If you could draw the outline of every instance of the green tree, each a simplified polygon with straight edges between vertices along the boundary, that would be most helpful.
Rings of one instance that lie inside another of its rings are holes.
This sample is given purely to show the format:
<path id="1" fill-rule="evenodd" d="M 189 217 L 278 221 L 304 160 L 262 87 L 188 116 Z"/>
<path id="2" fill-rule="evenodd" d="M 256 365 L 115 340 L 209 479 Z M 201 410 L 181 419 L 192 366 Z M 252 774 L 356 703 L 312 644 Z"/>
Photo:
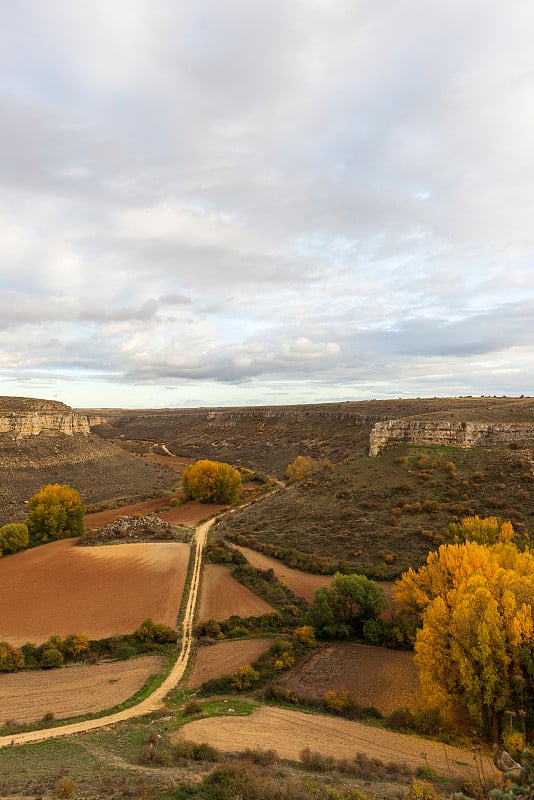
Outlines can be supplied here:
<path id="1" fill-rule="evenodd" d="M 0 552 L 4 554 L 11 554 L 26 548 L 29 542 L 29 536 L 27 524 L 22 523 L 9 523 L 0 527 Z"/>
<path id="2" fill-rule="evenodd" d="M 442 709 L 452 719 L 465 718 L 465 712 L 489 733 L 496 735 L 504 711 L 520 707 L 523 688 L 528 705 L 533 698 L 534 670 L 531 651 L 534 644 L 534 555 L 528 551 L 520 552 L 511 542 L 502 542 L 489 546 L 470 541 L 461 544 L 442 545 L 437 552 L 430 553 L 424 566 L 417 571 L 410 569 L 397 584 L 396 600 L 400 608 L 417 617 L 423 625 L 416 633 L 415 648 L 415 661 L 420 673 L 421 684 L 431 704 Z"/>
<path id="3" fill-rule="evenodd" d="M 200 460 L 185 469 L 181 479 L 182 488 L 187 499 L 196 499 L 203 503 L 214 503 L 235 504 L 239 499 L 242 479 L 240 472 L 228 464 L 207 460 Z"/>
<path id="4" fill-rule="evenodd" d="M 52 646 L 48 646 L 43 650 L 40 661 L 40 664 L 43 669 L 47 669 L 58 668 L 62 666 L 64 661 L 64 658 L 61 652 L 58 648 Z"/>
<path id="5" fill-rule="evenodd" d="M 375 582 L 362 575 L 344 575 L 336 572 L 329 587 L 320 587 L 315 594 L 315 599 L 306 616 L 307 622 L 313 626 L 317 635 L 321 638 L 347 638 L 352 635 L 361 634 L 365 622 L 371 619 L 375 619 L 387 608 L 387 600 L 383 589 Z"/>
<path id="6" fill-rule="evenodd" d="M 33 541 L 44 543 L 53 540 L 82 535 L 84 531 L 84 521 L 85 507 L 78 492 L 70 486 L 56 484 L 43 486 L 29 501 L 29 514 L 28 525 L 30 536 Z"/>

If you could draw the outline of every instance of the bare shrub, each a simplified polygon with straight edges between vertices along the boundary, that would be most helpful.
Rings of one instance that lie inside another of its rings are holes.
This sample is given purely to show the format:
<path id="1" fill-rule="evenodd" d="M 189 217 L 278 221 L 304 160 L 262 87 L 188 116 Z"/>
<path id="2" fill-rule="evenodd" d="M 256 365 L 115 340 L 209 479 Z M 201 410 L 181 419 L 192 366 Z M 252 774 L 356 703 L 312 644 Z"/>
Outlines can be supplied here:
<path id="1" fill-rule="evenodd" d="M 75 796 L 76 790 L 76 785 L 74 781 L 68 778 L 64 777 L 58 780 L 55 787 L 55 792 L 54 796 L 59 799 L 63 800 L 69 800 Z"/>

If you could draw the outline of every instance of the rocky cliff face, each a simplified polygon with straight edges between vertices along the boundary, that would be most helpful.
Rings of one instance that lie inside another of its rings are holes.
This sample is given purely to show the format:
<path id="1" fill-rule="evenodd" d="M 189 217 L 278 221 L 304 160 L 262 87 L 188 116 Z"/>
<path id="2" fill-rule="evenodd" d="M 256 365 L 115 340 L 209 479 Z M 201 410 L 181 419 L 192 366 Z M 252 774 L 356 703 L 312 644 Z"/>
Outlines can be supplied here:
<path id="1" fill-rule="evenodd" d="M 90 431 L 88 421 L 86 417 L 75 412 L 68 406 L 63 403 L 25 398 L 19 398 L 1 397 L 0 402 L 0 433 L 7 434 L 16 439 L 35 436 L 43 432 L 57 432 L 72 436 L 76 434 L 88 435 Z"/>
<path id="2" fill-rule="evenodd" d="M 486 446 L 510 443 L 515 440 L 520 441 L 534 439 L 534 422 L 500 423 L 468 422 L 456 422 L 444 420 L 423 421 L 415 420 L 392 419 L 376 422 L 371 431 L 369 452 L 369 456 L 375 456 L 385 447 L 393 443 L 411 443 L 421 445 L 450 445 L 463 447 Z"/>

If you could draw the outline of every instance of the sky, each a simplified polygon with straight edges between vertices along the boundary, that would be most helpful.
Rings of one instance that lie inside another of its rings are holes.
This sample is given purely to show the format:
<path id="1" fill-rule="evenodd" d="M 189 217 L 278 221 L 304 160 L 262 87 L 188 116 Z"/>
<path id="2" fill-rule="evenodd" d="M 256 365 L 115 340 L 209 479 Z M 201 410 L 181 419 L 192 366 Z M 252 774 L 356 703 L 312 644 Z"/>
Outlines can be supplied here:
<path id="1" fill-rule="evenodd" d="M 475 395 L 534 395 L 534 7 L 531 0 L 127 0 L 0 0 L 0 394 L 61 400 L 74 407 L 184 407 L 308 403 L 382 398 Z"/>

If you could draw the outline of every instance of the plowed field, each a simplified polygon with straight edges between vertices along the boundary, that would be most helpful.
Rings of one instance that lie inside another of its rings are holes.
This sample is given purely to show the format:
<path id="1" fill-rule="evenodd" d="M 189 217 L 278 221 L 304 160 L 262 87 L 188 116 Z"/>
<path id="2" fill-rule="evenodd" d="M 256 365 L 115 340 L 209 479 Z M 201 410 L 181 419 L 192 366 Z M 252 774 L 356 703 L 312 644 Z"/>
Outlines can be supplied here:
<path id="1" fill-rule="evenodd" d="M 200 598 L 196 616 L 197 621 L 201 622 L 213 619 L 220 621 L 228 619 L 231 615 L 238 615 L 243 617 L 260 615 L 272 612 L 274 608 L 255 593 L 233 578 L 226 566 L 212 564 L 205 564 L 203 572 L 200 591 Z"/>
<path id="2" fill-rule="evenodd" d="M 418 675 L 411 652 L 390 650 L 384 648 L 355 644 L 333 644 L 322 648 L 303 663 L 279 680 L 278 685 L 292 690 L 298 695 L 321 700 L 327 690 L 341 690 L 346 689 L 357 703 L 363 706 L 373 706 L 385 715 L 403 707 L 417 708 L 424 705 Z"/>
<path id="3" fill-rule="evenodd" d="M 240 546 L 239 549 L 253 566 L 262 570 L 273 569 L 275 575 L 297 594 L 303 597 L 310 603 L 314 600 L 316 590 L 321 587 L 331 585 L 332 575 L 318 575 L 304 572 L 287 566 L 277 559 L 272 558 L 252 549 Z M 390 605 L 383 616 L 391 619 L 395 611 L 393 599 L 394 584 L 386 581 L 376 581 L 383 588 Z"/>
<path id="4" fill-rule="evenodd" d="M 393 761 L 407 764 L 414 769 L 429 766 L 444 776 L 470 777 L 477 779 L 478 773 L 472 752 L 366 725 L 341 719 L 276 708 L 260 707 L 250 716 L 205 718 L 188 723 L 173 735 L 173 740 L 188 739 L 208 743 L 226 752 L 241 752 L 246 749 L 273 749 L 283 758 L 298 760 L 300 752 L 307 747 L 314 751 L 337 758 L 350 758 L 360 751 L 385 762 Z M 491 760 L 485 757 L 484 769 L 487 776 L 495 773 Z"/>
<path id="5" fill-rule="evenodd" d="M 253 662 L 264 652 L 268 649 L 271 643 L 271 639 L 250 639 L 235 641 L 224 641 L 215 645 L 199 648 L 195 657 L 191 671 L 188 678 L 187 685 L 192 688 L 196 688 L 202 685 L 205 681 L 228 674 L 232 674 L 242 666 Z"/>
<path id="6" fill-rule="evenodd" d="M 38 721 L 47 713 L 52 713 L 58 719 L 99 711 L 123 702 L 137 692 L 151 675 L 157 673 L 162 661 L 160 657 L 148 656 L 124 662 L 117 662 L 85 666 L 74 666 L 58 670 L 3 674 L 0 680 L 0 725 L 9 719 L 22 724 Z"/>
<path id="7" fill-rule="evenodd" d="M 175 624 L 184 586 L 189 554 L 189 545 L 177 543 L 132 544 L 95 547 L 76 547 L 77 539 L 66 539 L 0 559 L 0 639 L 19 646 L 30 640 L 38 645 L 54 634 L 63 636 L 73 633 L 85 633 L 92 639 L 132 632 L 146 616 L 170 625 Z"/>
<path id="8" fill-rule="evenodd" d="M 287 586 L 309 602 L 314 600 L 315 592 L 318 588 L 330 585 L 332 576 L 328 575 L 317 575 L 290 568 L 280 561 L 269 557 L 252 549 L 244 547 L 237 547 L 245 556 L 252 566 L 264 570 L 272 569 L 279 580 L 283 581 Z"/>
<path id="9" fill-rule="evenodd" d="M 145 515 L 158 512 L 167 506 L 175 494 L 165 497 L 141 502 L 117 508 L 85 515 L 84 522 L 86 528 L 100 528 L 123 516 L 131 516 L 139 514 Z M 172 524 L 180 524 L 192 527 L 222 511 L 227 506 L 216 504 L 203 504 L 197 501 L 189 501 L 176 507 L 158 514 L 161 518 Z"/>

